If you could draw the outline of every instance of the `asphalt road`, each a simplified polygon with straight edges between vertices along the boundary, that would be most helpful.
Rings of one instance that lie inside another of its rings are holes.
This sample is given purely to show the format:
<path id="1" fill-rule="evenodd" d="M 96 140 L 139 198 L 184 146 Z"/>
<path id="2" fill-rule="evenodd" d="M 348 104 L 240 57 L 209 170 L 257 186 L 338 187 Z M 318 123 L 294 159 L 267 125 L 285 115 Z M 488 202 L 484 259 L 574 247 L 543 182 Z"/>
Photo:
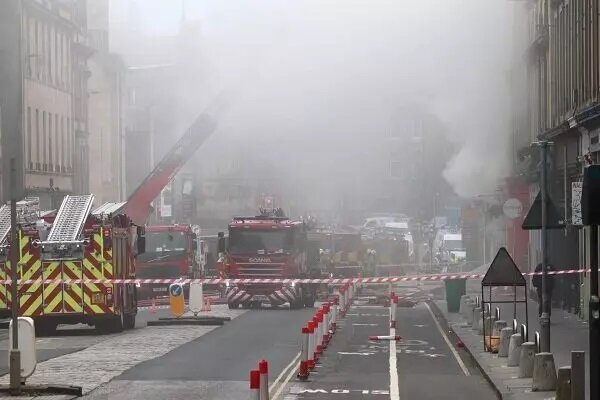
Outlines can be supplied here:
<path id="1" fill-rule="evenodd" d="M 308 382 L 292 381 L 288 386 L 284 400 L 335 399 L 342 397 L 348 399 L 405 399 L 441 400 L 462 398 L 487 400 L 496 398 L 494 393 L 473 365 L 469 365 L 467 356 L 457 351 L 456 357 L 446 342 L 429 309 L 423 302 L 412 308 L 398 308 L 396 334 L 403 338 L 398 343 L 368 341 L 370 335 L 389 335 L 388 308 L 376 306 L 358 305 L 353 306 L 333 339 L 323 358 Z M 398 383 L 398 396 L 394 396 L 389 383 L 395 379 Z M 401 294 L 415 289 L 400 288 L 395 290 Z M 396 363 L 389 351 L 395 349 Z M 449 338 L 450 344 L 455 343 Z"/>
<path id="2" fill-rule="evenodd" d="M 114 380 L 90 393 L 86 398 L 97 400 L 102 399 L 125 398 L 137 399 L 194 398 L 227 400 L 232 399 L 247 400 L 249 392 L 249 370 L 257 368 L 258 361 L 264 358 L 269 361 L 270 382 L 274 381 L 280 373 L 286 369 L 300 351 L 300 328 L 315 311 L 306 309 L 304 310 L 251 310 L 228 323 L 224 326 L 177 348 L 165 355 L 137 365 L 124 373 Z"/>

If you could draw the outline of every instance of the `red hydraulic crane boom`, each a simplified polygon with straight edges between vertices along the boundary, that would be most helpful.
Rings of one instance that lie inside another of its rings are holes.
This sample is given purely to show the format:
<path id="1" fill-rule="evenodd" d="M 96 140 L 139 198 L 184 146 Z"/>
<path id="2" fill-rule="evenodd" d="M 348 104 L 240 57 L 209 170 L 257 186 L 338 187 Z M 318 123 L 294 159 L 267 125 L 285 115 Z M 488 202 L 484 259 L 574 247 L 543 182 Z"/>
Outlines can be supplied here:
<path id="1" fill-rule="evenodd" d="M 131 195 L 121 211 L 130 217 L 136 225 L 144 225 L 151 212 L 151 204 L 181 168 L 204 142 L 215 130 L 217 126 L 217 121 L 205 113 L 197 118 L 177 142 L 155 167 L 153 171 L 149 174 Z"/>

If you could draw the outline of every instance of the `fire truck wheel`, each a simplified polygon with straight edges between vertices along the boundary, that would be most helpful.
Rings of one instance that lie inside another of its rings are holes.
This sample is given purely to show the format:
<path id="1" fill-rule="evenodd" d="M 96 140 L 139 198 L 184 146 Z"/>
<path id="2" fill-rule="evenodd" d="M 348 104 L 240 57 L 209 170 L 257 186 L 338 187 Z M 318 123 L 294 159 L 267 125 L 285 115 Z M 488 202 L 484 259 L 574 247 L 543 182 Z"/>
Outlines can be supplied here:
<path id="1" fill-rule="evenodd" d="M 126 314 L 123 319 L 123 326 L 125 330 L 132 329 L 136 328 L 135 327 L 136 314 Z"/>

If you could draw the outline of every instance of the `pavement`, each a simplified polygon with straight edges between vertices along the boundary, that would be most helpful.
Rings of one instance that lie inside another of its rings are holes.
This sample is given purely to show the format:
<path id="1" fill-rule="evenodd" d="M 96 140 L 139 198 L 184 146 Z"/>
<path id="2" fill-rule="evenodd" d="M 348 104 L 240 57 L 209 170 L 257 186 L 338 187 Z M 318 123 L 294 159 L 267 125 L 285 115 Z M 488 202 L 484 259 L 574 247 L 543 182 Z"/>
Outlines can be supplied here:
<path id="1" fill-rule="evenodd" d="M 458 397 L 482 400 L 495 398 L 495 394 L 486 380 L 480 375 L 477 367 L 471 363 L 467 353 L 449 346 L 450 339 L 445 336 L 444 330 L 428 305 L 422 302 L 412 308 L 397 308 L 397 330 L 391 331 L 389 327 L 389 307 L 362 304 L 359 296 L 347 314 L 347 318 L 338 323 L 339 328 L 316 369 L 312 372 L 307 382 L 293 380 L 288 384 L 284 400 L 336 399 L 340 398 L 355 399 L 393 399 L 454 400 Z M 403 339 L 398 342 L 377 342 L 368 340 L 369 335 L 385 335 L 399 334 Z M 406 285 L 394 289 L 401 297 L 420 292 L 420 288 Z"/>
<path id="2" fill-rule="evenodd" d="M 555 398 L 554 392 L 531 392 L 531 379 L 518 379 L 518 367 L 506 367 L 507 359 L 483 351 L 483 339 L 467 325 L 460 314 L 448 313 L 446 301 L 438 300 L 434 303 L 446 319 L 448 324 L 469 350 L 474 359 L 497 390 L 501 397 L 506 400 L 549 400 Z M 558 309 L 552 309 L 551 328 L 552 351 L 554 355 L 556 368 L 570 364 L 571 350 L 585 350 L 588 357 L 588 331 L 587 324 L 580 320 L 574 315 Z M 539 324 L 537 316 L 537 302 L 529 300 L 528 304 L 529 312 L 529 340 L 532 341 L 536 331 L 539 331 Z M 514 306 L 509 304 L 494 304 L 493 309 L 497 306 L 501 309 L 501 319 L 507 320 L 510 324 L 515 316 Z M 519 324 L 525 323 L 525 304 L 517 305 L 516 318 Z M 589 382 L 589 371 L 586 371 L 586 381 Z"/>

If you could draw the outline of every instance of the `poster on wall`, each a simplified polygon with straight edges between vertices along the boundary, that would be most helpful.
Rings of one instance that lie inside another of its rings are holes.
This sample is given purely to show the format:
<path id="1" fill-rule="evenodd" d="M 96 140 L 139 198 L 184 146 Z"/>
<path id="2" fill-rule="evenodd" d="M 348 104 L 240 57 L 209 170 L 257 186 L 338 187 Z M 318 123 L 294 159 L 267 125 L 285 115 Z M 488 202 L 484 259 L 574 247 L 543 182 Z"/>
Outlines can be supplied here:
<path id="1" fill-rule="evenodd" d="M 572 198 L 571 196 L 572 202 L 572 216 L 571 214 L 572 225 L 577 226 L 583 226 L 582 215 L 581 202 L 582 190 L 583 182 L 572 182 Z"/>

